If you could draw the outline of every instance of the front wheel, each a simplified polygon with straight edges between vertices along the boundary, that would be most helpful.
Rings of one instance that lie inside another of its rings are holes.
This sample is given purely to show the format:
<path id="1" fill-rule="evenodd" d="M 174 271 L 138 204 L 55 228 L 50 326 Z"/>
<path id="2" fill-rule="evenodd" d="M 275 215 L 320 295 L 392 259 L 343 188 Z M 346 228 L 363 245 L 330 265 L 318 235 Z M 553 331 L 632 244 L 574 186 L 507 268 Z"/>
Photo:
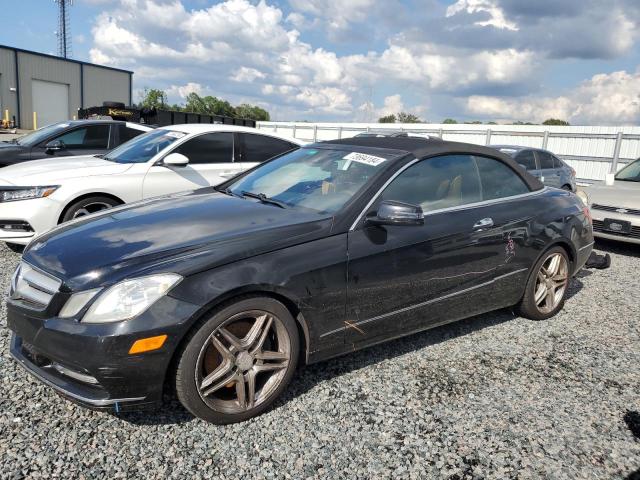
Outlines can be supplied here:
<path id="1" fill-rule="evenodd" d="M 223 308 L 194 328 L 179 356 L 175 379 L 177 396 L 184 407 L 197 417 L 216 424 L 227 424 L 246 420 L 265 411 L 288 385 L 296 367 L 299 350 L 299 337 L 294 318 L 283 304 L 269 297 L 249 297 L 241 300 Z"/>
<path id="2" fill-rule="evenodd" d="M 96 195 L 96 196 L 87 197 L 75 202 L 69 206 L 62 217 L 61 222 L 65 222 L 104 210 L 111 208 L 119 204 L 119 202 L 109 197 Z"/>
<path id="3" fill-rule="evenodd" d="M 544 254 L 534 267 L 527 282 L 525 293 L 519 307 L 521 315 L 534 320 L 541 320 L 549 318 L 555 315 L 563 308 L 566 298 L 568 286 L 570 266 L 566 251 L 561 247 L 553 247 Z"/>

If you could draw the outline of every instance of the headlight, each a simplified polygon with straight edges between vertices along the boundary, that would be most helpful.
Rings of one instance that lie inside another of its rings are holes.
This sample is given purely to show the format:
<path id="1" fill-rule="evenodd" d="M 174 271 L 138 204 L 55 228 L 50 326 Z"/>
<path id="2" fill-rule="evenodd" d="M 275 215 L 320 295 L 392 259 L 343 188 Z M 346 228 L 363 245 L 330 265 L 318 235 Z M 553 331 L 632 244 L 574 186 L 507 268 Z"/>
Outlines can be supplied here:
<path id="1" fill-rule="evenodd" d="M 98 296 L 97 300 L 91 305 L 81 321 L 85 323 L 107 323 L 130 319 L 144 312 L 163 296 L 183 278 L 179 274 L 167 273 L 123 281 L 111 287 Z M 96 295 L 97 291 L 93 290 L 72 295 L 63 308 L 60 315 L 74 316 Z"/>
<path id="2" fill-rule="evenodd" d="M 590 200 L 588 194 L 583 190 L 579 189 L 576 191 L 576 195 L 578 196 L 585 206 L 589 207 L 589 204 Z"/>
<path id="3" fill-rule="evenodd" d="M 0 192 L 0 201 L 5 202 L 48 197 L 60 187 L 58 186 L 37 186 L 33 187 L 20 187 L 16 189 L 6 190 Z"/>

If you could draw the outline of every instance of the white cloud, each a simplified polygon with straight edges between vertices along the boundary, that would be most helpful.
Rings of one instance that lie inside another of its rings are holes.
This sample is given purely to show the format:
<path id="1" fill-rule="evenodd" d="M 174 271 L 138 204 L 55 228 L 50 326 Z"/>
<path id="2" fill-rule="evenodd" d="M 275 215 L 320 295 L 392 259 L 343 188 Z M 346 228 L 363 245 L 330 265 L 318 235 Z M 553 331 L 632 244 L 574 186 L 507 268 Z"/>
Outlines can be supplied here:
<path id="1" fill-rule="evenodd" d="M 471 114 L 491 118 L 540 122 L 548 118 L 558 118 L 567 120 L 574 124 L 627 124 L 640 122 L 640 70 L 635 73 L 628 73 L 624 71 L 596 75 L 581 84 L 566 96 L 539 98 L 532 97 L 508 99 L 485 96 L 470 96 L 466 101 L 466 111 Z"/>
<path id="2" fill-rule="evenodd" d="M 190 82 L 185 85 L 179 86 L 173 85 L 166 90 L 167 96 L 178 96 L 183 99 L 187 97 L 191 93 L 202 94 L 205 90 L 201 84 L 197 83 Z"/>
<path id="3" fill-rule="evenodd" d="M 262 79 L 266 77 L 266 75 L 257 69 L 241 66 L 236 73 L 231 77 L 233 81 L 239 82 L 243 82 L 250 83 L 258 79 Z"/>
<path id="4" fill-rule="evenodd" d="M 518 27 L 515 22 L 509 21 L 505 18 L 504 11 L 497 5 L 497 1 L 493 0 L 458 0 L 455 4 L 448 6 L 445 16 L 450 17 L 464 13 L 472 15 L 477 14 L 488 17 L 486 20 L 476 20 L 473 25 L 482 26 L 491 26 L 499 29 L 503 29 L 517 31 Z"/>

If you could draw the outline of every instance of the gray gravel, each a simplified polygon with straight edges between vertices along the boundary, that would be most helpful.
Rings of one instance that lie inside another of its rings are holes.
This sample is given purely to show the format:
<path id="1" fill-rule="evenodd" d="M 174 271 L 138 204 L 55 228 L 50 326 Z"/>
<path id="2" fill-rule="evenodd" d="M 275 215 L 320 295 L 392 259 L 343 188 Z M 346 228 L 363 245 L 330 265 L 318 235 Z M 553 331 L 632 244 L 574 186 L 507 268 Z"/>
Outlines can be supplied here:
<path id="1" fill-rule="evenodd" d="M 640 408 L 640 304 L 640 248 L 607 243 L 598 246 L 612 252 L 613 266 L 609 271 L 588 271 L 572 283 L 570 299 L 562 313 L 547 322 L 531 322 L 502 310 L 300 370 L 285 398 L 270 412 L 245 424 L 217 427 L 192 418 L 173 401 L 160 412 L 117 417 L 76 407 L 25 375 L 9 357 L 4 304 L 0 312 L 0 477 L 5 478 L 200 478 L 446 478 L 450 479 L 509 478 L 640 478 L 640 441 L 632 433 Z M 0 289 L 4 292 L 18 257 L 2 246 Z"/>

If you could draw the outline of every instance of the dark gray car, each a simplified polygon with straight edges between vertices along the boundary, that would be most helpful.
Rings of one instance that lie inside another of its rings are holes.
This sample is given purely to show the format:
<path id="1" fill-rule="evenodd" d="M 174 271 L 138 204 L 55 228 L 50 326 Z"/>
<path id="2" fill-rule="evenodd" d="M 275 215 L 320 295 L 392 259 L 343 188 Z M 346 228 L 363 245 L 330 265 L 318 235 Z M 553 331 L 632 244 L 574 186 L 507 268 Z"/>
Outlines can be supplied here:
<path id="1" fill-rule="evenodd" d="M 561 160 L 555 155 L 547 150 L 535 148 L 509 145 L 492 145 L 492 147 L 510 156 L 530 173 L 540 179 L 545 185 L 574 192 L 576 191 L 576 173 L 574 169 Z"/>
<path id="2" fill-rule="evenodd" d="M 123 121 L 105 120 L 76 120 L 74 121 L 60 122 L 46 126 L 23 136 L 10 141 L 0 141 L 0 167 L 31 160 L 55 157 L 61 157 L 83 155 L 103 154 L 135 137 L 153 129 L 148 126 Z"/>

